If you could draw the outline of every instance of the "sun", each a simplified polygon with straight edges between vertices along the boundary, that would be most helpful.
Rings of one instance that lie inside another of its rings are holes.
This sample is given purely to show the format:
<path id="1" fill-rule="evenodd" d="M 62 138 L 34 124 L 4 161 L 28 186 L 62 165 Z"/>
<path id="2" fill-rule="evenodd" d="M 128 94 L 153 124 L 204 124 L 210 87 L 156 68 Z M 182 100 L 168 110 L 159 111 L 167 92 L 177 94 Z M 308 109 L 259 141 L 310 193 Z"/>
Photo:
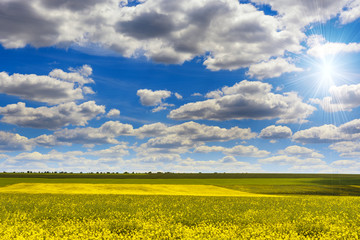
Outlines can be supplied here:
<path id="1" fill-rule="evenodd" d="M 316 77 L 319 84 L 323 87 L 329 87 L 334 86 L 339 75 L 339 71 L 338 66 L 334 58 L 322 58 L 315 64 L 316 72 Z"/>
<path id="2" fill-rule="evenodd" d="M 320 65 L 319 68 L 320 75 L 321 79 L 322 82 L 333 83 L 336 75 L 336 65 L 332 63 L 334 62 L 332 61 L 323 60 Z"/>

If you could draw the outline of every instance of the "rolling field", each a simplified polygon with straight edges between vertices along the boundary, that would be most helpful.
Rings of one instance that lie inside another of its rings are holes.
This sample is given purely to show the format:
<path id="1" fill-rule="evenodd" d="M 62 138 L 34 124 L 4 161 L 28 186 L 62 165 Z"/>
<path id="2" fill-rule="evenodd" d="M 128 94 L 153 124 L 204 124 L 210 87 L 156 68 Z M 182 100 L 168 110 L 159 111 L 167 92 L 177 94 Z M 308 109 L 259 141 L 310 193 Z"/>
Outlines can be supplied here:
<path id="1" fill-rule="evenodd" d="M 0 178 L 0 239 L 358 239 L 360 231 L 360 189 L 358 184 L 359 176 L 337 177 L 310 176 L 303 178 L 278 177 L 276 178 L 241 178 L 153 179 L 51 178 L 35 177 L 25 178 Z"/>

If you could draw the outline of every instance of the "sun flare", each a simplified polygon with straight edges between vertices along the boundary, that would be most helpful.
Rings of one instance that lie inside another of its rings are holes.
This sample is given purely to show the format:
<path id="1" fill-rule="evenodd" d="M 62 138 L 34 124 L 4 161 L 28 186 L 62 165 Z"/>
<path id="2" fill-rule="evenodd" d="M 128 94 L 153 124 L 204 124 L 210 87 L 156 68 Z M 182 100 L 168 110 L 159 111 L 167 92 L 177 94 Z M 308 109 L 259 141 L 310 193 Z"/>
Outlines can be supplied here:
<path id="1" fill-rule="evenodd" d="M 326 62 L 326 61 L 322 63 L 320 71 L 321 71 L 321 75 L 322 81 L 331 82 L 334 80 L 335 70 L 335 66 L 330 62 Z"/>
<path id="2" fill-rule="evenodd" d="M 325 59 L 327 58 L 323 59 L 319 62 L 316 65 L 317 78 L 319 83 L 323 87 L 330 87 L 335 85 L 336 80 L 339 73 L 338 72 L 337 65 L 334 59 Z"/>

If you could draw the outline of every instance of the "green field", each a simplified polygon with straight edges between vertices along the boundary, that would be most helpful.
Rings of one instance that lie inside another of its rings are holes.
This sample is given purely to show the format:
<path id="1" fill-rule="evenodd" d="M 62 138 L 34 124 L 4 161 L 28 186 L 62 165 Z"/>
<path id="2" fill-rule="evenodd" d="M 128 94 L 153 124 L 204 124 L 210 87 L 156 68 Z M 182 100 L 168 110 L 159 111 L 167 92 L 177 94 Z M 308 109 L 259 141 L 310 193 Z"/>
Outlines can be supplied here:
<path id="1" fill-rule="evenodd" d="M 111 174 L 113 179 L 106 174 L 94 174 L 94 179 L 84 174 L 79 177 L 68 174 L 49 175 L 43 174 L 24 174 L 20 176 L 13 174 L 3 174 L 0 179 L 0 239 L 358 239 L 360 234 L 360 215 L 357 211 L 360 207 L 360 175 L 277 175 L 247 174 L 232 175 L 220 174 L 193 174 L 187 179 L 185 174 L 159 177 L 166 174 L 143 174 L 136 178 L 131 174 Z"/>

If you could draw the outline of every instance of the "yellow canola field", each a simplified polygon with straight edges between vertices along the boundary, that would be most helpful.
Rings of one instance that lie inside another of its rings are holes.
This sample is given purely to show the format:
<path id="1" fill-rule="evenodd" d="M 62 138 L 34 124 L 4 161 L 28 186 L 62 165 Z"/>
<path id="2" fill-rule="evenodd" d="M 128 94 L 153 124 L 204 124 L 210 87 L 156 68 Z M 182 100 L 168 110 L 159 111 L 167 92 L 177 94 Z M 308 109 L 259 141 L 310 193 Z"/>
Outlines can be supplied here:
<path id="1" fill-rule="evenodd" d="M 19 183 L 0 188 L 0 193 L 23 193 L 38 194 L 42 193 L 59 194 L 111 194 L 134 195 L 173 195 L 196 196 L 232 196 L 255 197 L 271 197 L 275 195 L 256 194 L 210 185 L 195 185 L 161 184 L 89 184 L 67 183 Z"/>

